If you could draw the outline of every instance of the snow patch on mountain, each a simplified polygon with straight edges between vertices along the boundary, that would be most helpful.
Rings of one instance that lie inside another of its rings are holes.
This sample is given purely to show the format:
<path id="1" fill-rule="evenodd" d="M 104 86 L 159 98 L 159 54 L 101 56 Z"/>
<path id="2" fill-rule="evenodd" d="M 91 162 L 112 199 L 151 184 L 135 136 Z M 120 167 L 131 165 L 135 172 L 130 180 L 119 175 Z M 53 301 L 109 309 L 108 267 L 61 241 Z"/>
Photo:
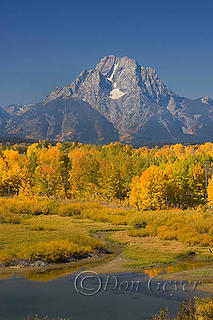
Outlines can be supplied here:
<path id="1" fill-rule="evenodd" d="M 207 104 L 209 104 L 211 100 L 212 99 L 208 96 L 201 98 L 202 103 Z"/>
<path id="2" fill-rule="evenodd" d="M 110 77 L 106 79 L 109 80 L 111 83 L 114 76 L 116 70 L 118 66 L 118 64 L 115 64 L 114 67 L 113 71 Z"/>
<path id="3" fill-rule="evenodd" d="M 110 93 L 110 98 L 113 99 L 118 99 L 125 95 L 127 93 L 122 92 L 119 88 L 114 88 Z"/>

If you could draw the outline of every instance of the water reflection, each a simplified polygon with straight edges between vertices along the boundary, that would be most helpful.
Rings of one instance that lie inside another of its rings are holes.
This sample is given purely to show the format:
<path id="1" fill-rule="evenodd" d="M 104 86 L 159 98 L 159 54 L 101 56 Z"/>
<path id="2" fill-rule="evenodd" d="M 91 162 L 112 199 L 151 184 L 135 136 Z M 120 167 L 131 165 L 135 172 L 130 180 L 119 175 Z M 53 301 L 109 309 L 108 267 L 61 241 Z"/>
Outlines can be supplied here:
<path id="1" fill-rule="evenodd" d="M 206 261 L 191 260 L 189 261 L 185 260 L 177 263 L 166 266 L 154 268 L 147 268 L 142 271 L 151 277 L 153 277 L 163 273 L 172 273 L 184 271 L 197 269 L 201 267 L 210 266 L 212 266 L 212 261 L 211 263 Z"/>
<path id="2" fill-rule="evenodd" d="M 179 285 L 179 290 L 175 290 L 174 284 L 164 286 L 165 280 L 154 279 L 149 283 L 150 278 L 146 273 L 139 272 L 108 274 L 98 275 L 101 279 L 101 289 L 94 295 L 85 296 L 77 290 L 74 284 L 79 271 L 75 271 L 70 274 L 70 270 L 51 270 L 39 273 L 33 272 L 26 273 L 26 278 L 8 273 L 6 278 L 0 280 L 0 320 L 20 320 L 27 319 L 27 316 L 32 316 L 36 314 L 40 316 L 48 315 L 50 319 L 59 317 L 63 317 L 72 320 L 94 320 L 98 319 L 105 320 L 113 319 L 120 320 L 147 320 L 152 319 L 152 315 L 157 312 L 162 308 L 168 306 L 173 316 L 176 313 L 177 307 L 182 300 L 197 295 L 205 296 L 205 294 L 195 291 L 189 286 L 185 290 Z M 87 291 L 97 286 L 97 278 L 88 278 L 84 284 L 86 287 Z M 137 290 L 136 283 L 140 283 Z M 131 291 L 131 283 L 134 284 Z M 117 277 L 117 284 L 114 282 Z"/>

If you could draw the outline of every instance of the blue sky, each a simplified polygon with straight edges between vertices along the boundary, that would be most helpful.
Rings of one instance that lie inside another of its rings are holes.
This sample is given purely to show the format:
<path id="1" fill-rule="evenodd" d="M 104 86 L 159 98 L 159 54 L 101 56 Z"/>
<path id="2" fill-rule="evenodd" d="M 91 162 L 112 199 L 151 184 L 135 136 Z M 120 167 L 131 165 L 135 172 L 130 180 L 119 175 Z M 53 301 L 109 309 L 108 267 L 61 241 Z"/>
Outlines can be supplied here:
<path id="1" fill-rule="evenodd" d="M 156 0 L 108 1 L 38 0 L 0 0 L 0 105 L 6 105 L 12 103 L 31 103 L 39 101 L 57 86 L 61 86 L 72 82 L 82 70 L 94 67 L 103 56 L 111 54 L 135 58 L 141 65 L 154 67 L 163 81 L 179 95 L 195 98 L 207 95 L 213 97 L 213 43 L 212 39 L 213 29 L 213 0 Z"/>

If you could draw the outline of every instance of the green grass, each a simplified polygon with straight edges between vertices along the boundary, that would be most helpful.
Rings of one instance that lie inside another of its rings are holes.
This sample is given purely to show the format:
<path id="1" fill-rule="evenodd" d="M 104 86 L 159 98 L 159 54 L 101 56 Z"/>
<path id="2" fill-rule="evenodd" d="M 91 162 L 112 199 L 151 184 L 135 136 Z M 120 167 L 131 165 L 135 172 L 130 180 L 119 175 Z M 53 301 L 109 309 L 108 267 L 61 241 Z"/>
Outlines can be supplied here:
<path id="1" fill-rule="evenodd" d="M 125 267 L 129 267 L 134 268 L 151 266 L 171 263 L 186 257 L 193 253 L 193 247 L 188 246 L 175 240 L 163 240 L 156 237 L 140 237 L 134 238 L 128 235 L 128 231 L 119 231 L 121 232 L 112 233 L 110 238 L 114 241 L 119 241 L 119 243 L 128 244 L 124 250 L 124 259 L 123 264 Z"/>
<path id="2" fill-rule="evenodd" d="M 168 210 L 144 212 L 128 209 L 115 207 L 95 202 L 78 202 L 74 203 L 69 201 L 62 202 L 34 199 L 28 199 L 25 201 L 15 199 L 0 199 L 0 203 L 1 207 L 0 212 L 4 217 L 11 217 L 19 222 L 18 224 L 12 223 L 0 223 L 0 261 L 3 260 L 9 261 L 11 257 L 19 257 L 24 251 L 27 257 L 34 257 L 52 261 L 55 259 L 49 258 L 53 252 L 50 252 L 49 245 L 58 246 L 58 251 L 54 254 L 61 256 L 61 240 L 69 246 L 69 242 L 76 243 L 78 242 L 73 240 L 75 234 L 87 237 L 82 245 L 89 248 L 88 253 L 92 250 L 88 239 L 99 237 L 98 232 L 105 231 L 105 235 L 100 239 L 104 242 L 114 244 L 114 247 L 122 244 L 125 248 L 123 253 L 122 264 L 127 267 L 144 267 L 154 265 L 167 264 L 186 257 L 193 251 L 197 252 L 202 260 L 211 261 L 211 256 L 208 251 L 208 246 L 213 237 L 213 214 L 204 212 L 198 213 L 193 210 Z M 42 242 L 49 253 L 46 256 L 41 252 Z M 197 236 L 198 248 L 193 242 Z M 84 255 L 82 246 L 78 249 Z M 36 250 L 41 253 L 36 256 Z"/>
<path id="3" fill-rule="evenodd" d="M 99 242 L 91 238 L 90 233 L 92 231 L 96 231 L 96 229 L 107 229 L 107 224 L 97 222 L 95 223 L 87 219 L 82 219 L 77 221 L 71 217 L 65 217 L 54 215 L 48 216 L 50 215 L 28 216 L 26 220 L 22 215 L 15 214 L 20 218 L 21 223 L 17 224 L 0 224 L 0 261 L 9 263 L 11 259 L 16 257 L 19 258 L 23 257 L 23 252 L 27 258 L 33 257 L 45 260 L 47 259 L 41 255 L 36 256 L 35 251 L 42 247 L 42 242 L 48 251 L 48 243 L 57 245 L 57 241 L 68 241 L 80 244 L 79 250 L 84 256 L 85 252 L 82 250 L 82 246 L 88 249 L 88 253 L 93 251 L 91 244 L 94 242 L 98 243 Z M 113 227 L 109 225 L 109 229 Z M 103 243 L 101 247 L 105 247 Z M 52 261 L 55 259 L 48 259 Z"/>

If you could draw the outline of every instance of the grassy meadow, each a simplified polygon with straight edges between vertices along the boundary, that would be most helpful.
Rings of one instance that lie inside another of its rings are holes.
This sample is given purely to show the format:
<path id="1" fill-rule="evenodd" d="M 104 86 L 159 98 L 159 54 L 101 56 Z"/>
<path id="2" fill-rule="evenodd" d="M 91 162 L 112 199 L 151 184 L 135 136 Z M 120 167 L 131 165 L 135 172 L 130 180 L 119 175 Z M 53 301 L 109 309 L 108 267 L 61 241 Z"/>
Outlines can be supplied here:
<path id="1" fill-rule="evenodd" d="M 213 244 L 213 236 L 212 232 L 213 216 L 212 211 L 177 210 L 147 211 L 143 212 L 128 208 L 116 207 L 111 204 L 103 204 L 96 202 L 59 202 L 50 200 L 7 198 L 0 198 L 0 208 L 0 263 L 10 266 L 16 259 L 23 259 L 33 262 L 39 260 L 50 263 L 66 262 L 75 259 L 79 259 L 95 253 L 103 254 L 110 242 L 124 245 L 120 264 L 124 267 L 131 268 L 150 267 L 173 263 L 187 257 L 192 257 L 198 262 L 202 261 L 212 263 L 213 255 L 210 251 Z M 98 235 L 101 231 L 105 235 L 98 239 Z"/>

